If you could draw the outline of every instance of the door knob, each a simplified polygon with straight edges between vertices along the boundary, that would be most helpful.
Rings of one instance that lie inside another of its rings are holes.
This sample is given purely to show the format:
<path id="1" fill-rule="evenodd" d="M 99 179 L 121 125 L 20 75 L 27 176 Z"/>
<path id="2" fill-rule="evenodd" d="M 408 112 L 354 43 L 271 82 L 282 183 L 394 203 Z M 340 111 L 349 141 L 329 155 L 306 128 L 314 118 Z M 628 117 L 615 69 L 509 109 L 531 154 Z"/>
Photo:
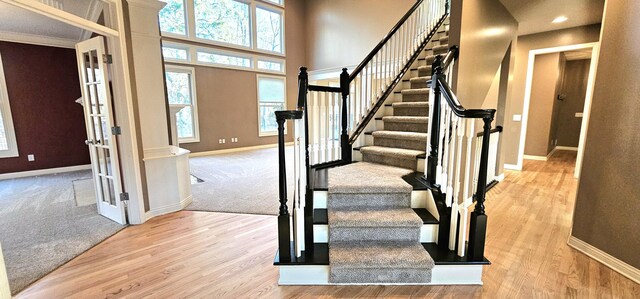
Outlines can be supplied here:
<path id="1" fill-rule="evenodd" d="M 95 141 L 93 140 L 85 140 L 85 144 L 87 145 L 91 145 L 90 144 L 92 145 L 95 144 Z"/>

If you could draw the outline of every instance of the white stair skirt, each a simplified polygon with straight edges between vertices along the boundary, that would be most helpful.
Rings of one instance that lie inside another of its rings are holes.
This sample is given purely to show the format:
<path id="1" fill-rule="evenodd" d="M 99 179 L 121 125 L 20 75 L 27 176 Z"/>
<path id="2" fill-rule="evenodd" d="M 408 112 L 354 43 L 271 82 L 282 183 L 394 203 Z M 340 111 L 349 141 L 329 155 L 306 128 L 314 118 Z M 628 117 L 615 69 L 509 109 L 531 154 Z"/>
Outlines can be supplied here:
<path id="1" fill-rule="evenodd" d="M 482 278 L 483 265 L 436 265 L 432 271 L 432 279 L 430 283 L 422 284 L 374 284 L 377 285 L 483 285 Z M 279 266 L 280 275 L 279 280 L 279 285 L 338 285 L 329 282 L 329 265 L 310 265 L 306 266 Z"/>

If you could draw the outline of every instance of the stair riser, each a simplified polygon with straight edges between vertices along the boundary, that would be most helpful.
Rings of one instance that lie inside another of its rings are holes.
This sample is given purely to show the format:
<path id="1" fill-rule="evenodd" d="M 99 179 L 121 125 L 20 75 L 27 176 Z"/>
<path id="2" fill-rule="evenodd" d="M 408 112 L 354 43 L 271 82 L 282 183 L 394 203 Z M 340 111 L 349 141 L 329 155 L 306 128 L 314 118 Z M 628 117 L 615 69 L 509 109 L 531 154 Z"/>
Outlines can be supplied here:
<path id="1" fill-rule="evenodd" d="M 403 94 L 402 97 L 402 101 L 405 102 L 428 102 L 428 94 Z"/>
<path id="2" fill-rule="evenodd" d="M 373 209 L 394 209 L 410 207 L 411 202 L 411 198 L 410 194 L 380 194 L 362 193 L 356 194 L 348 193 L 344 194 L 338 193 L 330 194 L 327 204 L 327 208 L 338 210 L 350 210 Z"/>
<path id="3" fill-rule="evenodd" d="M 428 116 L 428 107 L 393 107 L 393 115 L 396 116 Z"/>
<path id="4" fill-rule="evenodd" d="M 349 242 L 372 241 L 395 242 L 414 242 L 420 239 L 420 228 L 418 227 L 411 228 L 403 227 L 384 227 L 368 228 L 356 227 L 358 228 L 350 227 L 339 227 L 341 228 L 332 227 L 329 231 L 329 239 L 332 242 Z"/>
<path id="5" fill-rule="evenodd" d="M 363 268 L 365 269 L 355 268 L 337 269 L 333 267 L 330 272 L 329 282 L 338 281 L 342 283 L 364 284 L 389 284 L 398 283 L 407 284 L 416 283 L 414 284 L 429 283 L 431 280 L 431 271 L 423 269 L 403 269 L 399 268 L 393 269 Z"/>
<path id="6" fill-rule="evenodd" d="M 427 133 L 428 129 L 428 124 L 426 123 L 410 123 L 390 122 L 384 122 L 384 130 L 391 131 L 404 131 L 408 132 Z"/>
<path id="7" fill-rule="evenodd" d="M 418 76 L 430 76 L 432 75 L 432 71 L 429 67 L 428 69 L 423 69 L 418 71 Z"/>
<path id="8" fill-rule="evenodd" d="M 425 159 L 421 158 L 418 158 L 416 162 L 417 165 L 416 166 L 418 172 L 424 172 L 425 170 Z M 355 151 L 354 149 L 353 154 L 353 160 L 356 161 L 363 161 L 362 153 L 359 151 Z"/>
<path id="9" fill-rule="evenodd" d="M 411 89 L 426 88 L 428 88 L 429 87 L 426 80 L 422 81 L 422 80 L 420 81 L 412 81 L 411 84 Z M 429 74 L 428 74 L 426 75 L 431 75 Z"/>
<path id="10" fill-rule="evenodd" d="M 420 141 L 422 140 L 412 140 L 396 139 L 381 137 L 374 137 L 374 145 L 377 146 L 390 147 L 406 149 L 425 151 L 427 142 L 426 140 Z"/>
<path id="11" fill-rule="evenodd" d="M 371 154 L 363 154 L 363 161 L 368 162 L 398 167 L 408 169 L 416 170 L 416 160 L 414 159 L 399 157 L 387 156 L 383 155 Z"/>
<path id="12" fill-rule="evenodd" d="M 438 231 L 438 224 L 425 224 L 420 228 L 419 235 L 419 239 L 421 243 L 429 243 L 437 241 Z M 314 243 L 328 243 L 329 239 L 329 230 L 328 225 L 324 224 L 316 224 L 313 226 L 314 230 Z"/>

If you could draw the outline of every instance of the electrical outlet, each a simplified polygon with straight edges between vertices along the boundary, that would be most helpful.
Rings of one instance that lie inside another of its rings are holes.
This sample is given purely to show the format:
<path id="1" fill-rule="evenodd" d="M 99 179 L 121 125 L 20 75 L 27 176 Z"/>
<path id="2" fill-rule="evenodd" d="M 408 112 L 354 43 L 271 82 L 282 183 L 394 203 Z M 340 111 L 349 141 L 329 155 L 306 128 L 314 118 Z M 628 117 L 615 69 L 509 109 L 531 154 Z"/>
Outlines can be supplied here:
<path id="1" fill-rule="evenodd" d="M 218 140 L 220 145 L 221 144 L 223 143 L 223 139 L 220 139 Z"/>
<path id="2" fill-rule="evenodd" d="M 35 161 L 35 155 L 31 154 L 29 154 L 28 157 L 28 161 L 31 161 L 29 162 Z"/>
<path id="3" fill-rule="evenodd" d="M 222 143 L 225 144 L 226 142 L 226 140 L 224 139 L 222 139 Z"/>
<path id="4" fill-rule="evenodd" d="M 231 138 L 231 142 L 233 143 L 237 143 L 238 142 L 238 138 Z"/>

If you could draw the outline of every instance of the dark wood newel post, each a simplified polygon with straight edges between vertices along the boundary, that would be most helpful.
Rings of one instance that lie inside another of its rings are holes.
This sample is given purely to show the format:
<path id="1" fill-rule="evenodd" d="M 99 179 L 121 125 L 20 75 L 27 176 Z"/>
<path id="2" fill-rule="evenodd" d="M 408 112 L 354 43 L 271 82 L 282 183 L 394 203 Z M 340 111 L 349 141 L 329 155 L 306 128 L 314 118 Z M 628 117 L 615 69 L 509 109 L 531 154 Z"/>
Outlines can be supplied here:
<path id="1" fill-rule="evenodd" d="M 468 260 L 473 261 L 482 261 L 484 257 L 484 251 L 487 226 L 487 216 L 485 213 L 484 203 L 486 195 L 486 181 L 488 166 L 489 147 L 491 124 L 493 120 L 493 115 L 495 114 L 495 110 L 491 110 L 492 112 L 491 116 L 483 118 L 484 123 L 483 132 L 483 136 L 479 169 L 476 196 L 475 194 L 476 204 L 474 210 L 471 214 L 470 221 L 470 225 L 468 249 Z"/>
<path id="2" fill-rule="evenodd" d="M 286 118 L 285 111 L 276 111 L 276 118 L 278 126 L 278 138 L 279 160 L 279 202 L 280 202 L 278 222 L 279 258 L 281 262 L 291 262 L 291 253 L 290 244 L 291 240 L 290 233 L 290 216 L 287 204 L 287 190 L 286 171 L 285 140 L 284 136 Z"/>
<path id="3" fill-rule="evenodd" d="M 307 68 L 303 66 L 299 68 L 298 83 L 298 111 L 303 112 L 302 120 L 304 123 L 304 140 L 300 140 L 300 142 L 304 142 L 305 167 L 307 180 L 306 179 L 305 194 L 304 222 L 305 240 L 305 255 L 310 258 L 314 253 L 313 212 L 313 191 L 310 186 L 310 179 L 312 176 L 310 165 L 309 146 L 309 128 L 307 110 L 308 76 Z"/>
<path id="4" fill-rule="evenodd" d="M 444 77 L 442 66 L 442 56 L 438 55 L 434 60 L 432 67 L 431 89 L 434 91 L 434 106 L 429 108 L 434 110 L 431 115 L 431 128 L 429 128 L 430 135 L 429 154 L 427 161 L 427 169 L 426 178 L 429 185 L 435 187 L 436 185 L 436 175 L 438 155 L 438 147 L 440 136 L 439 137 L 440 127 L 440 117 L 441 113 L 440 109 L 441 97 L 441 91 L 438 82 L 439 79 Z"/>
<path id="5" fill-rule="evenodd" d="M 341 145 L 342 161 L 345 163 L 352 163 L 352 147 L 349 141 L 348 126 L 348 99 L 350 91 L 349 76 L 347 68 L 343 68 L 340 77 L 340 85 L 342 97 L 341 126 Z"/>

